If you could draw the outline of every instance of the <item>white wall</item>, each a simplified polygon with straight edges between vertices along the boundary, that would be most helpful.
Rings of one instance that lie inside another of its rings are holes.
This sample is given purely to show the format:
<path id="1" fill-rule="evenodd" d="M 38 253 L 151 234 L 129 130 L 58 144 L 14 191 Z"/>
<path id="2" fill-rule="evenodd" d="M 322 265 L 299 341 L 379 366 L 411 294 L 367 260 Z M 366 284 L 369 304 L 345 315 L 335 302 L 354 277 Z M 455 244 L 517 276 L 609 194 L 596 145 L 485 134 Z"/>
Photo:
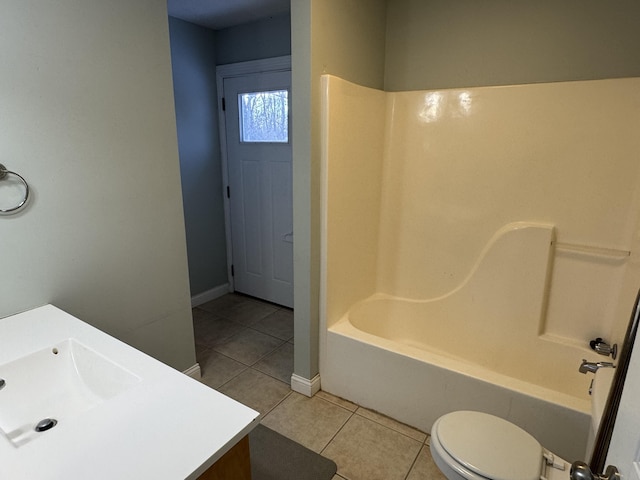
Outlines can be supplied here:
<path id="1" fill-rule="evenodd" d="M 152 0 L 118 0 L 107 2 L 96 0 L 62 0 L 55 2 L 26 1 L 3 2 L 0 20 L 0 61 L 4 67 L 0 80 L 0 161 L 25 177 L 33 188 L 33 200 L 20 215 L 0 218 L 0 317 L 50 302 L 181 370 L 195 364 L 173 100 L 166 5 Z"/>

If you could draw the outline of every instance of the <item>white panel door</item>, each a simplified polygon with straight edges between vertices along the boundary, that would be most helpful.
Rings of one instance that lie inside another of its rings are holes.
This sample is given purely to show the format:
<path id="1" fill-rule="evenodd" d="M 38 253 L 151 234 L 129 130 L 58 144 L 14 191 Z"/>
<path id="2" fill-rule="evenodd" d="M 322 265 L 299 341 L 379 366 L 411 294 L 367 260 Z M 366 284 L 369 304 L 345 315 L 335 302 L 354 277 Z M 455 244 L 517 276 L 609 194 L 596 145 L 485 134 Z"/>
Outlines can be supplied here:
<path id="1" fill-rule="evenodd" d="M 227 159 L 229 186 L 229 203 L 234 283 L 234 290 L 289 307 L 293 307 L 293 226 L 292 203 L 292 156 L 290 128 L 291 76 L 290 71 L 254 74 L 224 79 L 224 89 Z"/>

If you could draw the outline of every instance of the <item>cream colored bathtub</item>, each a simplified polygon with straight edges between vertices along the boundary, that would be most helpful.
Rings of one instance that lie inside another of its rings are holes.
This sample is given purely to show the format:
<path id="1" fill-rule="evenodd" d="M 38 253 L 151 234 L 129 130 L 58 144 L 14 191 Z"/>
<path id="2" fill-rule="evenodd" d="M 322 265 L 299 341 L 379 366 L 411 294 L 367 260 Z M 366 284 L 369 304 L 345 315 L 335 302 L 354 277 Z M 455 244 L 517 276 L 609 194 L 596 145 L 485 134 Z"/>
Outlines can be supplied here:
<path id="1" fill-rule="evenodd" d="M 596 360 L 593 351 L 568 340 L 541 334 L 540 329 L 546 303 L 538 301 L 548 290 L 550 262 L 554 248 L 554 228 L 549 225 L 519 222 L 504 226 L 495 234 L 464 281 L 448 295 L 421 301 L 376 294 L 352 306 L 346 314 L 327 330 L 322 380 L 324 389 L 427 431 L 440 415 L 460 409 L 480 410 L 508 419 L 530 432 L 546 447 L 567 459 L 578 459 L 584 456 L 590 421 L 588 393 L 590 378 L 577 372 L 582 358 Z"/>
<path id="2" fill-rule="evenodd" d="M 427 432 L 438 417 L 455 410 L 476 410 L 494 414 L 508 420 L 525 429 L 547 448 L 569 461 L 584 458 L 590 424 L 589 401 L 585 398 L 579 398 L 496 372 L 454 357 L 437 349 L 425 350 L 359 330 L 346 317 L 328 330 L 325 341 L 327 359 L 323 368 L 322 389 L 382 413 Z"/>
<path id="3" fill-rule="evenodd" d="M 424 302 L 395 298 L 379 294 L 356 305 L 342 320 L 343 330 L 385 339 L 396 345 L 399 351 L 412 352 L 419 358 L 446 363 L 456 370 L 465 373 L 472 373 L 489 381 L 518 385 L 523 389 L 544 392 L 547 398 L 557 398 L 560 402 L 581 408 L 584 401 L 588 399 L 588 387 L 590 378 L 578 372 L 578 367 L 585 356 L 595 357 L 593 353 L 583 348 L 539 337 L 528 339 L 523 335 L 516 337 L 515 332 L 511 332 L 512 338 L 505 338 L 505 330 L 502 326 L 489 324 L 489 319 L 479 317 L 466 326 L 464 320 L 447 308 L 446 302 Z M 341 331 L 340 323 L 334 330 Z"/>
<path id="4" fill-rule="evenodd" d="M 355 327 L 347 315 L 327 331 L 326 339 L 326 359 L 321 383 L 324 390 L 385 414 L 427 432 L 438 417 L 454 410 L 473 410 L 487 412 L 504 418 L 527 430 L 547 448 L 566 459 L 572 460 L 584 458 L 590 423 L 589 402 L 586 398 L 579 398 L 496 372 L 451 355 L 439 349 L 427 350 L 365 332 Z"/>

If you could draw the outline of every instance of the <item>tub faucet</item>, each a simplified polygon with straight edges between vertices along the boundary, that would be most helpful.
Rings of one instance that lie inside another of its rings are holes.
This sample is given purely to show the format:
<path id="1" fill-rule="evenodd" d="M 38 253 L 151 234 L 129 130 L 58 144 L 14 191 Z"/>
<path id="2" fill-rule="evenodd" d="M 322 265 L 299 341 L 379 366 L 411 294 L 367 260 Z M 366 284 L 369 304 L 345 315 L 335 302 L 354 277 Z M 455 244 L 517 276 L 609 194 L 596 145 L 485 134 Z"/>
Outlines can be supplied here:
<path id="1" fill-rule="evenodd" d="M 579 368 L 579 372 L 585 374 L 588 372 L 594 373 L 600 368 L 616 368 L 612 362 L 589 362 L 585 359 L 582 359 L 582 363 Z"/>

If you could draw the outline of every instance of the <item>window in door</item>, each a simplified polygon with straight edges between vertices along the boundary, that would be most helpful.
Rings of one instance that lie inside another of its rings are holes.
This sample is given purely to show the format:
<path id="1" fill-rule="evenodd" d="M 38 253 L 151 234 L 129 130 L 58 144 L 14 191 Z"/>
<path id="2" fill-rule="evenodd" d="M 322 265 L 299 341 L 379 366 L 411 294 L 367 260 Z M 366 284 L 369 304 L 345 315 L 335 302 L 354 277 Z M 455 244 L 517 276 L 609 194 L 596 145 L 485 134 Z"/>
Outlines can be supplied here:
<path id="1" fill-rule="evenodd" d="M 289 90 L 273 90 L 269 91 L 252 92 L 238 94 L 238 99 L 240 131 L 240 142 L 245 143 L 289 143 L 289 137 L 289 97 Z"/>

